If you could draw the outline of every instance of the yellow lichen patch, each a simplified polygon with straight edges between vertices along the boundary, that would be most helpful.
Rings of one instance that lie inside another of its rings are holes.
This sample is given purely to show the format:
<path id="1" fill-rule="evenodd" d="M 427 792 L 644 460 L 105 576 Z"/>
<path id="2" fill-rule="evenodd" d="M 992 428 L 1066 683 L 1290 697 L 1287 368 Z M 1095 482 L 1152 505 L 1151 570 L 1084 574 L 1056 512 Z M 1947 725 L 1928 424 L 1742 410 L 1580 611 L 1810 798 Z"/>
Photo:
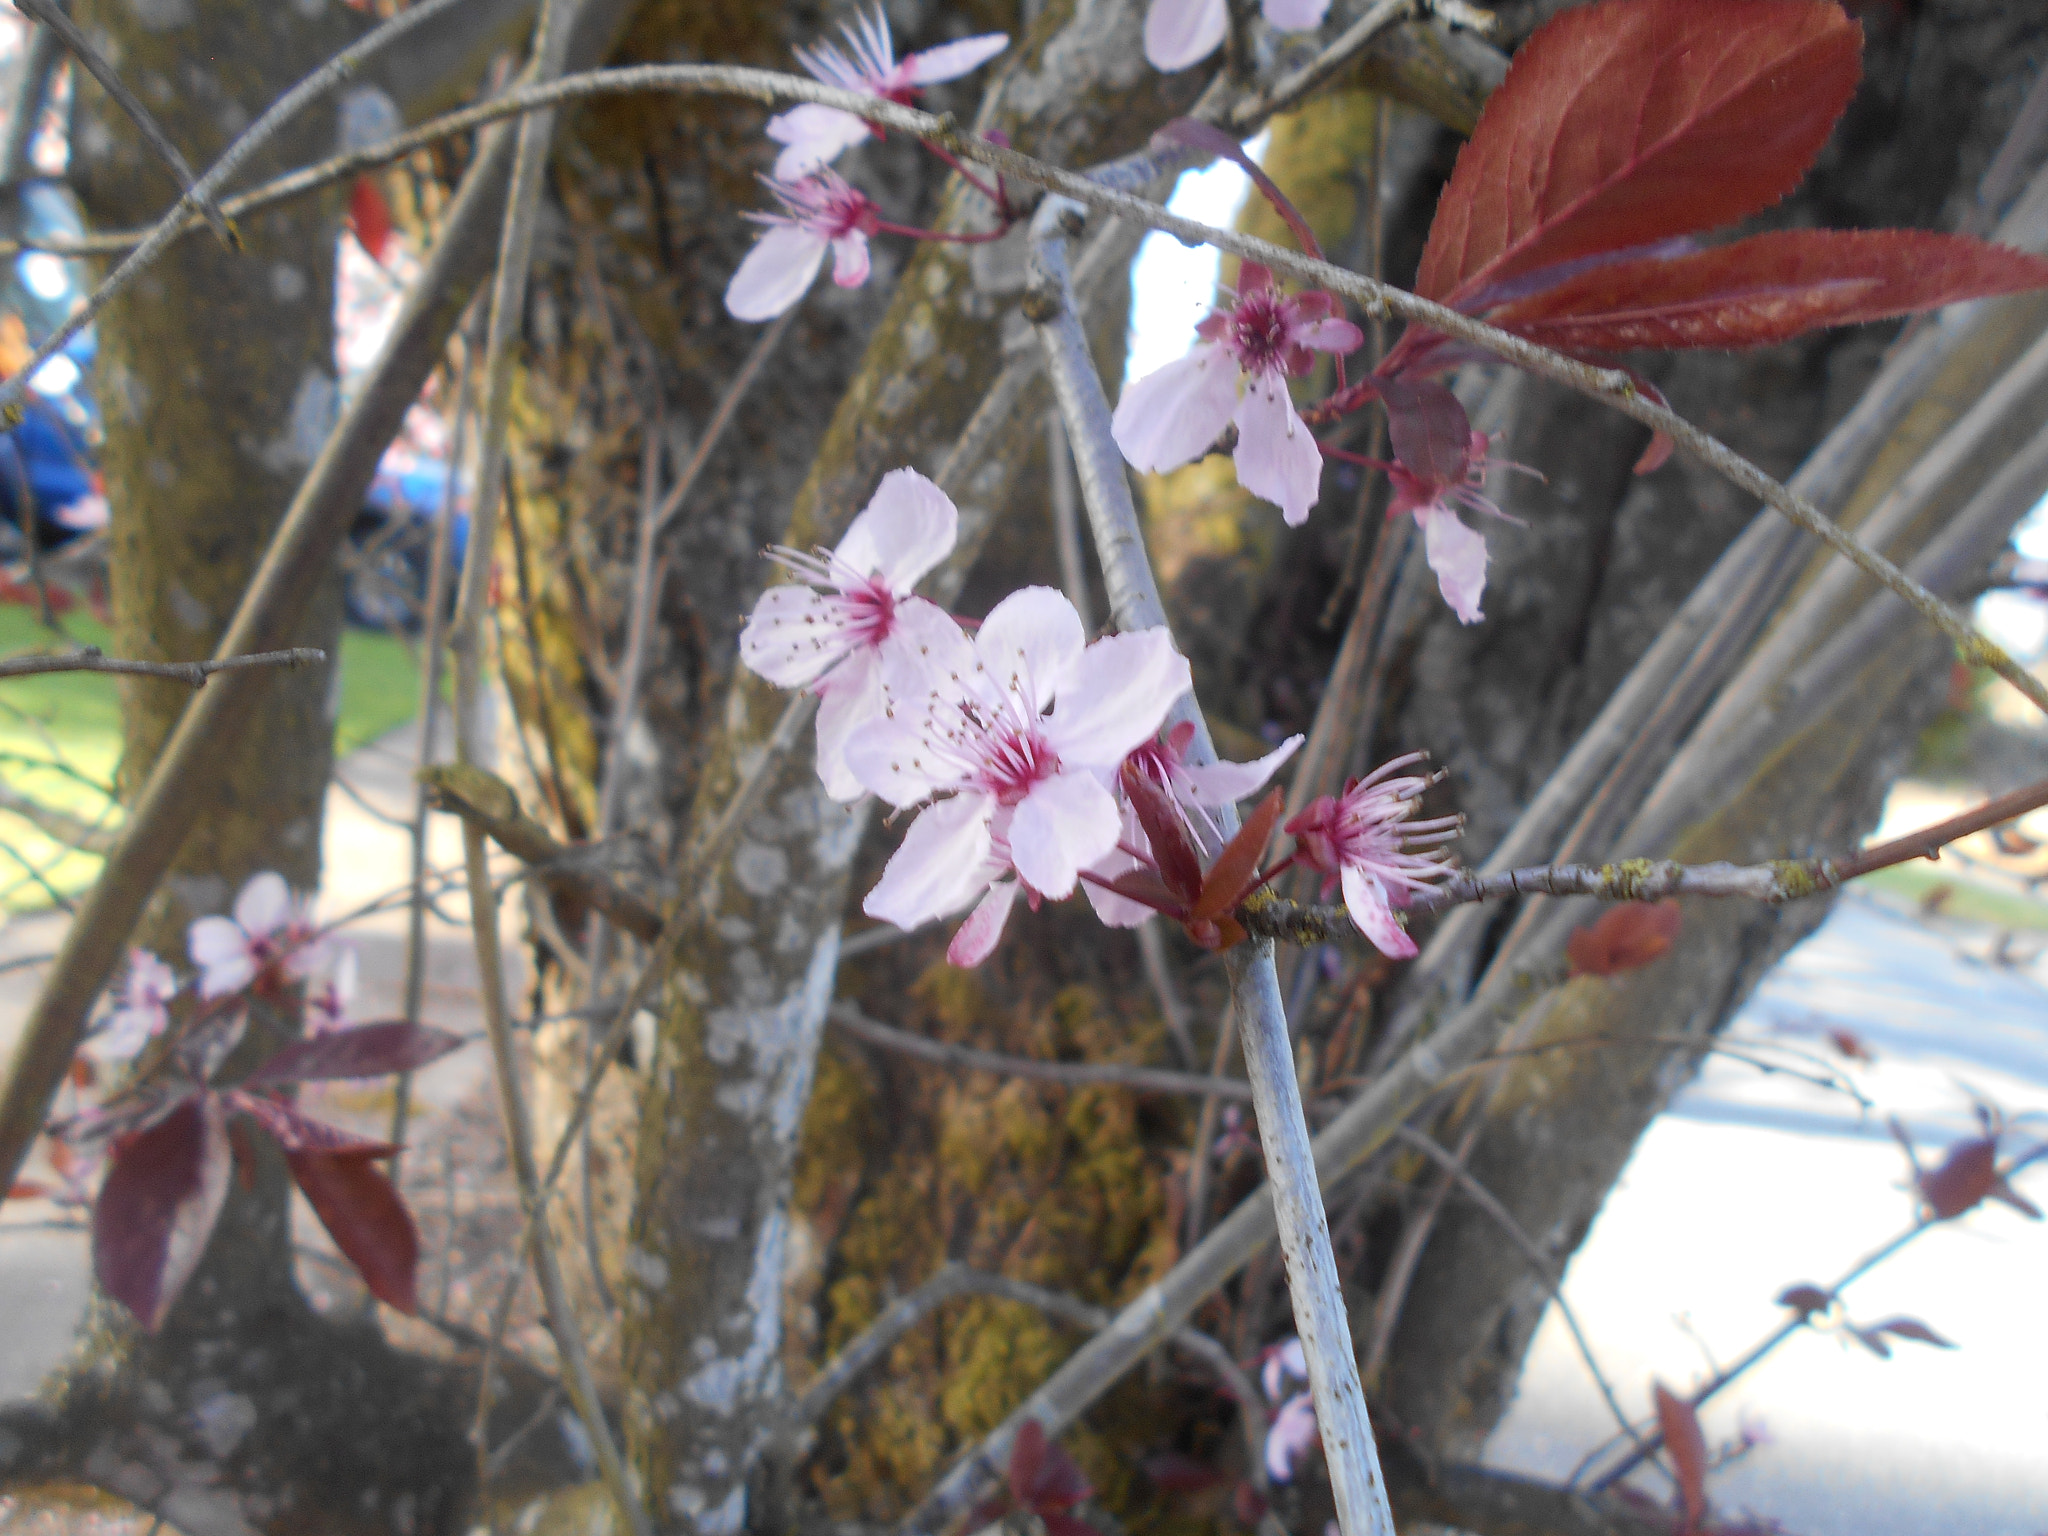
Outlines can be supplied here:
<path id="1" fill-rule="evenodd" d="M 875 1051 L 857 1090 L 835 1072 L 822 1074 L 799 1168 L 800 1205 L 807 1210 L 828 1196 L 826 1166 L 861 1159 L 860 1189 L 827 1256 L 819 1338 L 825 1357 L 845 1347 L 887 1306 L 951 1259 L 1113 1309 L 1155 1278 L 1172 1253 L 1164 1179 L 1193 1131 L 1187 1108 L 1110 1086 L 1075 1089 L 1028 1079 L 942 1070 Z M 959 1453 L 1005 1417 L 1074 1351 L 1082 1333 L 1017 1301 L 969 1296 L 948 1304 L 902 1340 L 864 1382 L 833 1407 L 806 1480 L 837 1518 L 897 1519 Z M 898 957 L 898 981 L 867 980 L 864 1005 L 905 1030 L 1036 1060 L 1162 1062 L 1164 1028 L 1145 992 L 1119 993 L 1103 978 L 1073 976 L 1061 932 L 1084 915 L 1050 907 L 1031 917 L 988 965 L 973 973 Z M 1064 1438 L 1119 1519 L 1153 1520 L 1157 1495 L 1130 1470 L 1178 1418 L 1176 1377 L 1127 1385 Z"/>

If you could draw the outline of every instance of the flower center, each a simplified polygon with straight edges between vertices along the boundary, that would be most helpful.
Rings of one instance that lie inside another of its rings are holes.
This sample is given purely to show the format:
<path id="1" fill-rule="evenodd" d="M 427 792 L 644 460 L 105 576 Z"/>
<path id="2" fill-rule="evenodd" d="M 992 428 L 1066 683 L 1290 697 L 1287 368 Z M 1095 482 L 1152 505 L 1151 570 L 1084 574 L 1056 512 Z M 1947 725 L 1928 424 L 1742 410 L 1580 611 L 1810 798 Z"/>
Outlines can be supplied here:
<path id="1" fill-rule="evenodd" d="M 1022 801 L 1035 785 L 1059 771 L 1059 758 L 1035 726 L 1020 727 L 1008 721 L 997 721 L 984 733 L 977 754 L 979 760 L 973 781 L 977 787 L 990 794 L 1003 807 L 1013 807 Z"/>
<path id="2" fill-rule="evenodd" d="M 1231 348 L 1246 373 L 1274 372 L 1284 375 L 1287 371 L 1287 352 L 1291 328 L 1282 303 L 1268 290 L 1242 299 L 1232 314 Z"/>

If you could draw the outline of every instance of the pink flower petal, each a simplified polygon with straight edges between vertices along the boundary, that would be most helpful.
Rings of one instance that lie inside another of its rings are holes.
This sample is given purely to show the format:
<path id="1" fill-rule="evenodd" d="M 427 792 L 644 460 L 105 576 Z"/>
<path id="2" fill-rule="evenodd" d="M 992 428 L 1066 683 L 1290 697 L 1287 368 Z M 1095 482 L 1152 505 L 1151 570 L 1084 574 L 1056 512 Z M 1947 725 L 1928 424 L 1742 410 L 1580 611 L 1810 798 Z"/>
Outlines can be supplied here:
<path id="1" fill-rule="evenodd" d="M 725 292 L 728 311 L 742 321 L 762 321 L 774 318 L 798 302 L 807 291 L 825 255 L 828 243 L 824 238 L 796 225 L 772 224 L 745 257 Z"/>
<path id="2" fill-rule="evenodd" d="M 883 707 L 879 657 L 875 649 L 863 647 L 850 653 L 817 690 L 821 698 L 815 722 L 817 774 L 830 797 L 842 803 L 860 798 L 865 788 L 846 763 L 846 746 L 855 731 L 881 715 Z"/>
<path id="3" fill-rule="evenodd" d="M 1346 906 L 1355 924 L 1375 947 L 1391 959 L 1413 958 L 1418 951 L 1414 941 L 1395 919 L 1381 883 L 1371 872 L 1347 864 L 1341 871 L 1341 883 Z"/>
<path id="4" fill-rule="evenodd" d="M 1115 848 L 1123 816 L 1113 796 L 1087 772 L 1062 772 L 1036 783 L 1017 806 L 1008 832 L 1012 862 L 1025 881 L 1043 896 L 1056 900 L 1071 894 L 1081 868 L 1094 863 Z"/>
<path id="5" fill-rule="evenodd" d="M 953 787 L 958 783 L 950 766 L 929 761 L 923 737 L 906 720 L 871 715 L 851 732 L 841 748 L 841 760 L 857 783 L 897 808 L 915 805 L 940 790 Z"/>
<path id="6" fill-rule="evenodd" d="M 865 576 L 879 577 L 897 596 L 907 595 L 923 577 L 952 551 L 957 537 L 958 513 L 953 503 L 935 483 L 913 469 L 904 468 L 885 474 L 864 511 L 854 520 L 835 552 L 837 559 Z"/>
<path id="7" fill-rule="evenodd" d="M 1017 880 L 1004 880 L 993 884 L 948 944 L 947 959 L 953 966 L 969 968 L 979 965 L 995 948 L 1001 937 L 1014 902 L 1021 889 Z"/>
<path id="8" fill-rule="evenodd" d="M 266 937 L 284 927 L 294 915 L 291 894 L 283 877 L 275 871 L 264 871 L 255 875 L 244 885 L 234 904 L 234 920 L 247 935 L 257 938 Z"/>
<path id="9" fill-rule="evenodd" d="M 1306 739 L 1298 733 L 1271 753 L 1250 762 L 1240 763 L 1220 761 L 1211 765 L 1181 768 L 1178 773 L 1187 780 L 1194 804 L 1209 808 L 1216 808 L 1243 800 L 1263 789 L 1275 772 L 1289 759 Z"/>
<path id="10" fill-rule="evenodd" d="M 1228 22 L 1226 0 L 1152 0 L 1144 25 L 1144 49 L 1147 60 L 1158 70 L 1169 72 L 1182 70 L 1207 57 L 1221 44 L 1227 32 Z"/>
<path id="11" fill-rule="evenodd" d="M 975 636 L 974 648 L 992 686 L 1014 692 L 1034 714 L 1053 701 L 1085 647 L 1084 631 L 1072 603 L 1061 593 L 1049 587 L 1025 587 L 1009 595 L 990 612 Z"/>
<path id="12" fill-rule="evenodd" d="M 843 110 L 806 102 L 769 120 L 765 131 L 770 138 L 786 146 L 777 159 L 772 175 L 778 181 L 793 182 L 833 161 L 845 150 L 868 139 L 871 131 L 862 119 Z"/>
<path id="13" fill-rule="evenodd" d="M 898 709 L 898 718 L 907 728 L 924 715 L 934 692 L 955 695 L 976 690 L 982 663 L 974 645 L 952 616 L 928 601 L 912 597 L 898 603 L 891 632 L 881 646 L 881 682 L 887 701 Z"/>
<path id="14" fill-rule="evenodd" d="M 1483 535 L 1467 527 L 1450 507 L 1438 503 L 1415 510 L 1425 535 L 1425 554 L 1429 567 L 1437 574 L 1441 593 L 1463 623 L 1473 624 L 1484 618 L 1479 604 L 1484 590 L 1488 553 Z"/>
<path id="15" fill-rule="evenodd" d="M 1350 321 L 1339 318 L 1328 318 L 1298 327 L 1293 332 L 1292 339 L 1295 344 L 1312 349 L 1348 355 L 1364 344 L 1364 335 L 1361 329 Z"/>
<path id="16" fill-rule="evenodd" d="M 1006 49 L 1009 40 L 1006 34 L 984 34 L 912 54 L 903 61 L 910 83 L 921 86 L 957 78 L 970 72 Z"/>
<path id="17" fill-rule="evenodd" d="M 1321 26 L 1329 6 L 1329 0 L 1263 0 L 1263 14 L 1268 24 L 1279 30 L 1307 30 Z"/>
<path id="18" fill-rule="evenodd" d="M 1114 770 L 1129 752 L 1155 735 L 1172 704 L 1193 685 L 1188 661 L 1175 650 L 1169 633 L 1163 627 L 1108 637 L 1089 646 L 1073 664 L 1054 711 L 1045 726 L 1045 736 L 1067 767 L 1092 766 Z"/>
<path id="19" fill-rule="evenodd" d="M 1142 867 L 1141 861 L 1125 850 L 1122 843 L 1149 852 L 1149 842 L 1133 810 L 1127 806 L 1123 810 L 1119 845 L 1088 868 L 1087 872 L 1104 881 L 1113 880 L 1128 871 Z M 1079 883 L 1099 921 L 1112 928 L 1135 928 L 1154 913 L 1152 908 L 1126 898 L 1088 880 Z"/>
<path id="20" fill-rule="evenodd" d="M 1266 1471 L 1274 1481 L 1284 1483 L 1291 1480 L 1300 1462 L 1307 1457 L 1319 1439 L 1312 1399 L 1309 1394 L 1303 1393 L 1289 1399 L 1274 1417 L 1269 1430 L 1265 1448 Z"/>
<path id="21" fill-rule="evenodd" d="M 1292 527 L 1304 524 L 1319 495 L 1322 454 L 1314 438 L 1296 412 L 1284 382 L 1277 374 L 1263 373 L 1250 379 L 1235 416 L 1240 436 L 1234 459 L 1238 480 L 1246 490 L 1281 507 L 1285 521 Z"/>
<path id="22" fill-rule="evenodd" d="M 909 929 L 960 910 L 981 893 L 998 871 L 990 863 L 990 818 L 994 808 L 987 796 L 964 794 L 926 808 L 916 819 L 880 879 L 863 902 L 862 910 L 869 916 Z"/>
<path id="23" fill-rule="evenodd" d="M 853 642 L 837 621 L 826 599 L 807 585 L 785 584 L 767 588 L 758 600 L 740 636 L 740 657 L 747 667 L 778 687 L 793 688 L 810 683 L 838 663 Z"/>
<path id="24" fill-rule="evenodd" d="M 1215 442 L 1236 409 L 1239 369 L 1233 356 L 1218 344 L 1201 343 L 1186 356 L 1124 387 L 1112 420 L 1112 434 L 1127 460 L 1142 472 L 1166 472 L 1202 457 Z"/>
<path id="25" fill-rule="evenodd" d="M 870 273 L 870 260 L 867 236 L 859 230 L 853 230 L 830 241 L 834 258 L 833 279 L 836 285 L 845 288 L 858 288 L 866 282 Z"/>

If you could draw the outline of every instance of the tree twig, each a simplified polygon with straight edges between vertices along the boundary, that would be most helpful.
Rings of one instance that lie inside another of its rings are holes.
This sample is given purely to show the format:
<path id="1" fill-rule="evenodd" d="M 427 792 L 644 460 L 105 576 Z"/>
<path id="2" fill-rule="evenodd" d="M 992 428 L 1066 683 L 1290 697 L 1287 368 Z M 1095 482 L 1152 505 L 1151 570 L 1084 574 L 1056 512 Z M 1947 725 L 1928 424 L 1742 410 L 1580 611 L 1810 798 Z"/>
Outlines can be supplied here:
<path id="1" fill-rule="evenodd" d="M 191 167 L 157 121 L 66 12 L 53 0 L 12 0 L 17 9 L 35 18 L 64 44 L 135 125 L 145 141 L 171 171 L 181 190 L 229 250 L 241 251 L 241 240 L 210 195 L 197 187 Z"/>
<path id="2" fill-rule="evenodd" d="M 879 1048 L 952 1068 L 1058 1083 L 1070 1086 L 1115 1086 L 1138 1092 L 1212 1097 L 1247 1102 L 1253 1097 L 1248 1084 L 1232 1079 L 1124 1064 L 1038 1061 L 935 1040 L 886 1025 L 867 1016 L 850 1002 L 836 1001 L 827 1008 L 827 1020 L 854 1037 Z"/>
<path id="3" fill-rule="evenodd" d="M 216 673 L 254 667 L 282 667 L 290 669 L 326 662 L 326 652 L 312 647 L 225 656 L 217 659 L 185 663 L 158 662 L 106 657 L 97 647 L 87 646 L 77 651 L 55 655 L 23 655 L 0 660 L 0 679 L 56 673 L 85 671 L 161 678 L 184 682 L 195 689 L 202 688 L 210 676 Z"/>

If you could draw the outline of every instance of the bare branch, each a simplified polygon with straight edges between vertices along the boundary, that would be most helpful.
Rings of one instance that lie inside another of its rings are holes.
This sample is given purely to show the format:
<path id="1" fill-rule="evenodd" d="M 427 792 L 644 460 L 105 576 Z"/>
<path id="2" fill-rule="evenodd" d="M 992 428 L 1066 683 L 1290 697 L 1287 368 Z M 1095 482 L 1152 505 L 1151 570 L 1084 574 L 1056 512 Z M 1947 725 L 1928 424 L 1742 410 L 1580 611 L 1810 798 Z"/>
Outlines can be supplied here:
<path id="1" fill-rule="evenodd" d="M 839 1000 L 828 1007 L 827 1019 L 857 1039 L 886 1050 L 953 1068 L 1059 1083 L 1070 1086 L 1116 1086 L 1139 1092 L 1215 1097 L 1247 1102 L 1253 1098 L 1249 1084 L 1232 1079 L 1115 1063 L 1050 1062 L 1007 1055 L 934 1040 L 880 1023 L 866 1016 L 854 1004 Z"/>
<path id="2" fill-rule="evenodd" d="M 14 0 L 17 9 L 29 14 L 58 37 L 135 125 L 148 145 L 169 168 L 183 192 L 229 250 L 241 251 L 241 240 L 210 195 L 198 188 L 191 167 L 160 125 L 66 12 L 52 0 Z"/>
<path id="3" fill-rule="evenodd" d="M 0 679 L 56 673 L 83 671 L 153 677 L 185 682 L 197 690 L 215 673 L 253 667 L 283 667 L 292 669 L 326 662 L 326 652 L 311 647 L 237 655 L 190 663 L 155 662 L 106 657 L 97 647 L 90 646 L 62 655 L 24 655 L 0 660 Z"/>

